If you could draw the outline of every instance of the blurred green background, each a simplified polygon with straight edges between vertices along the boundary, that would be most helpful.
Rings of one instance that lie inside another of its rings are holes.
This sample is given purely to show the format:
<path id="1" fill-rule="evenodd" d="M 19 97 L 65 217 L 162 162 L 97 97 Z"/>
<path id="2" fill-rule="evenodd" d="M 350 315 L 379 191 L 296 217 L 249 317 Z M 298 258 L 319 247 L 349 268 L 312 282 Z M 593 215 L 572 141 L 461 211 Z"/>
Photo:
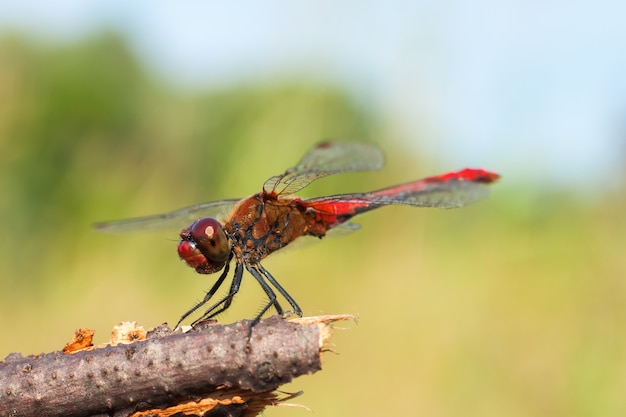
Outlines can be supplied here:
<path id="1" fill-rule="evenodd" d="M 248 195 L 259 191 L 264 180 L 294 164 L 314 142 L 327 138 L 350 138 L 379 143 L 389 161 L 383 172 L 344 175 L 325 179 L 304 191 L 304 196 L 367 190 L 459 168 L 406 150 L 391 117 L 371 110 L 335 85 L 294 80 L 190 90 L 167 85 L 142 66 L 119 35 L 104 33 L 71 43 L 45 44 L 7 33 L 0 38 L 0 313 L 0 358 L 15 350 L 28 355 L 60 349 L 79 326 L 97 330 L 97 343 L 107 340 L 112 325 L 131 319 L 146 327 L 173 322 L 208 290 L 216 276 L 199 276 L 176 259 L 177 230 L 130 234 L 95 234 L 92 222 L 159 213 L 200 202 Z M 397 207 L 376 210 L 356 220 L 364 227 L 356 233 L 277 253 L 264 263 L 298 301 L 307 315 L 349 313 L 359 316 L 359 323 L 343 323 L 333 339 L 338 354 L 325 353 L 323 372 L 297 380 L 287 388 L 306 393 L 292 402 L 308 405 L 316 415 L 539 416 L 626 416 L 626 334 L 626 301 L 624 247 L 626 201 L 622 186 L 592 195 L 547 184 L 538 187 L 503 173 L 503 181 L 492 188 L 491 198 L 461 210 L 446 211 Z M 248 274 L 234 305 L 221 319 L 226 322 L 252 317 L 264 303 L 264 295 Z M 267 409 L 266 416 L 307 415 L 306 411 L 290 408 Z"/>

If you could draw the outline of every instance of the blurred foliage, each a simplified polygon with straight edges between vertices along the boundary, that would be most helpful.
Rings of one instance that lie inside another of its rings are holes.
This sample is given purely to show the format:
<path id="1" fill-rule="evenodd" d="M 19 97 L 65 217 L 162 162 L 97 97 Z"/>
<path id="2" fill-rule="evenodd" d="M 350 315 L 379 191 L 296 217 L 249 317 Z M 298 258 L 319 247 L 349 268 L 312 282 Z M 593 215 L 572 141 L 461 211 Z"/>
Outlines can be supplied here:
<path id="1" fill-rule="evenodd" d="M 197 202 L 244 196 L 258 191 L 266 178 L 292 166 L 313 143 L 329 137 L 380 140 L 393 128 L 334 86 L 292 82 L 184 92 L 153 79 L 116 34 L 104 34 L 73 44 L 43 46 L 9 34 L 0 38 L 0 211 L 0 304 L 2 337 L 0 358 L 14 350 L 29 354 L 61 348 L 76 327 L 92 327 L 105 341 L 107 329 L 120 320 L 135 320 L 148 327 L 175 319 L 208 288 L 214 277 L 199 277 L 175 259 L 176 230 L 164 234 L 98 235 L 90 229 L 93 221 L 163 212 Z M 626 336 L 622 330 L 626 317 L 626 263 L 623 259 L 626 203 L 619 193 L 588 201 L 550 189 L 511 189 L 505 178 L 489 200 L 462 210 L 447 212 L 396 207 L 370 213 L 359 220 L 365 230 L 303 249 L 274 255 L 265 264 L 303 306 L 306 314 L 356 313 L 361 323 L 334 336 L 341 358 L 325 355 L 325 372 L 294 382 L 293 390 L 306 389 L 298 400 L 323 415 L 536 416 L 617 416 L 626 414 Z M 385 172 L 340 176 L 321 181 L 306 192 L 314 194 L 362 190 L 429 175 L 416 158 L 389 141 L 382 144 L 391 162 Z M 252 316 L 263 303 L 263 294 L 247 277 L 232 309 L 222 317 L 226 322 Z M 266 411 L 267 416 L 292 415 L 303 411 L 279 408 Z"/>
<path id="2" fill-rule="evenodd" d="M 29 277 L 30 284 L 14 277 L 14 285 L 32 285 L 44 277 L 39 273 L 46 258 L 59 256 L 56 252 L 40 251 L 42 241 L 62 243 L 67 251 L 85 232 L 85 226 L 98 217 L 108 217 L 126 205 L 139 201 L 138 191 L 150 195 L 151 203 L 139 207 L 149 210 L 159 206 L 166 210 L 177 204 L 189 204 L 215 197 L 234 197 L 224 190 L 235 189 L 250 194 L 260 188 L 260 177 L 278 173 L 272 161 L 277 154 L 294 157 L 329 131 L 367 138 L 369 127 L 365 117 L 337 90 L 314 86 L 264 86 L 185 95 L 159 87 L 144 73 L 118 36 L 106 35 L 74 45 L 46 48 L 9 37 L 0 40 L 0 93 L 7 109 L 0 128 L 2 145 L 1 165 L 5 200 L 1 213 L 5 251 L 15 251 L 7 268 L 16 268 Z M 15 248 L 13 236 L 23 236 L 29 234 Z M 33 262 L 33 253 L 37 253 L 38 262 Z"/>

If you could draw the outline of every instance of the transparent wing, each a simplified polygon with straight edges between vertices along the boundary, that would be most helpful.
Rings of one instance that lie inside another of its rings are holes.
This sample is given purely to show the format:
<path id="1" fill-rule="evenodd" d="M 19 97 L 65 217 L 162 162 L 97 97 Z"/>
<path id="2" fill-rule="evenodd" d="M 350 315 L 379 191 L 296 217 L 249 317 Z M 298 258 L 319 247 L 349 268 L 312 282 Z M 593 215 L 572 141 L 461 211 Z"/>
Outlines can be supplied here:
<path id="1" fill-rule="evenodd" d="M 327 232 L 326 237 L 335 237 L 344 236 L 352 233 L 360 229 L 361 227 L 359 224 L 351 222 L 346 222 L 338 225 Z"/>
<path id="2" fill-rule="evenodd" d="M 200 218 L 207 217 L 217 217 L 225 214 L 241 199 L 229 199 L 212 202 L 203 203 L 183 208 L 167 213 L 149 216 L 106 222 L 102 222 L 94 224 L 94 228 L 99 231 L 106 232 L 126 232 L 144 230 L 159 230 L 175 228 L 182 229 Z"/>
<path id="3" fill-rule="evenodd" d="M 317 179 L 338 173 L 371 170 L 379 170 L 384 164 L 384 155 L 378 147 L 368 144 L 356 142 L 333 142 L 327 141 L 319 144 L 310 150 L 295 167 L 290 168 L 283 174 L 269 178 L 263 186 L 264 192 L 275 196 L 292 194 L 302 189 Z"/>

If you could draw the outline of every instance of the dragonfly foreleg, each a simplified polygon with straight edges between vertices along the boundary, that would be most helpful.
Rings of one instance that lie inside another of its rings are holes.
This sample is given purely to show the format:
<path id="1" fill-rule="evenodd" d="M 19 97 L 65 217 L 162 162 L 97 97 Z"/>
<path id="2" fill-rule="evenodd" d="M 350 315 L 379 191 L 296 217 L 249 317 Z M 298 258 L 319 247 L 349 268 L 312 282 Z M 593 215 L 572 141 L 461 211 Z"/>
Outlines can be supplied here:
<path id="1" fill-rule="evenodd" d="M 216 316 L 224 311 L 229 308 L 235 295 L 236 295 L 239 290 L 242 279 L 243 273 L 243 267 L 241 263 L 237 263 L 236 265 L 234 274 L 231 286 L 227 295 L 207 309 L 203 315 L 192 323 L 192 326 L 198 323 L 203 320 L 212 318 Z"/>
<path id="2" fill-rule="evenodd" d="M 200 308 L 208 302 L 222 285 L 229 272 L 230 262 L 232 258 L 232 253 L 227 262 L 223 271 L 219 277 L 211 288 L 206 294 L 204 298 L 185 313 L 181 317 L 174 328 L 177 329 L 181 322 Z"/>

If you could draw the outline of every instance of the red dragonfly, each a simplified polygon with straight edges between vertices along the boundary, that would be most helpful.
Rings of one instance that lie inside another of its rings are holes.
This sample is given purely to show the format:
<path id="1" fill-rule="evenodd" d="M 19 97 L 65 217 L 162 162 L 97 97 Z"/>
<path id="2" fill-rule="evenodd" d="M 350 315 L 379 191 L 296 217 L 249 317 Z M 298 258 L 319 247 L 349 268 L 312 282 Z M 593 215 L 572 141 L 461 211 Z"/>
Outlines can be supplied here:
<path id="1" fill-rule="evenodd" d="M 247 198 L 216 201 L 188 207 L 164 214 L 133 219 L 95 224 L 96 229 L 107 231 L 120 231 L 169 227 L 184 223 L 191 224 L 182 230 L 177 250 L 180 258 L 202 275 L 223 271 L 203 299 L 181 317 L 176 327 L 186 318 L 209 302 L 228 276 L 231 260 L 235 261 L 234 275 L 227 295 L 210 305 L 192 325 L 215 316 L 228 309 L 239 289 L 245 269 L 255 278 L 268 297 L 268 302 L 252 322 L 251 328 L 272 305 L 280 315 L 290 314 L 303 315 L 298 304 L 261 263 L 264 258 L 302 236 L 324 237 L 332 228 L 355 229 L 359 226 L 348 222 L 354 216 L 386 205 L 406 205 L 422 207 L 458 208 L 487 196 L 486 185 L 494 182 L 499 178 L 498 174 L 480 169 L 467 169 L 426 178 L 367 193 L 340 194 L 303 200 L 292 195 L 317 179 L 338 173 L 381 169 L 384 163 L 382 151 L 375 146 L 357 142 L 323 142 L 311 149 L 296 166 L 288 169 L 284 173 L 270 178 L 264 183 L 262 191 Z M 286 313 L 278 302 L 275 289 L 290 303 L 291 310 Z M 230 213 L 220 221 L 213 218 L 230 207 Z"/>

